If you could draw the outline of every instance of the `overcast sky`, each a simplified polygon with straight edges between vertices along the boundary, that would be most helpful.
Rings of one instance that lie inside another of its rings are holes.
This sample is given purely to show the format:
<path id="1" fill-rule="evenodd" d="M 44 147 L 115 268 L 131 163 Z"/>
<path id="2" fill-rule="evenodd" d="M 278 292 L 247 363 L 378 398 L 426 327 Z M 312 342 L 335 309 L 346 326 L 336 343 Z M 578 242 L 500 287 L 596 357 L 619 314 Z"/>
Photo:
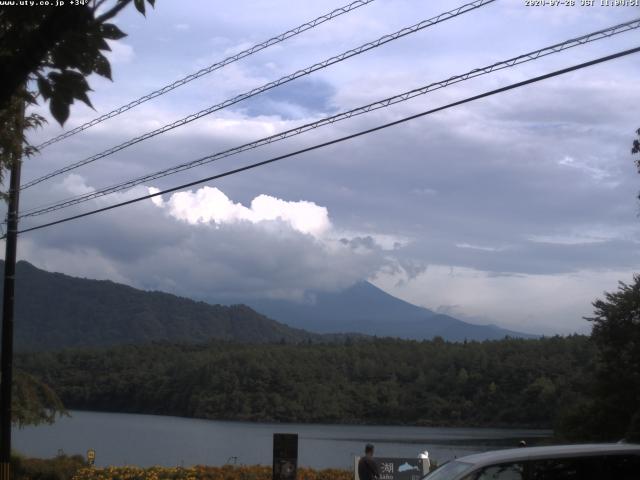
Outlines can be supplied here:
<path id="1" fill-rule="evenodd" d="M 637 54 L 435 114 L 373 134 L 160 198 L 21 236 L 18 256 L 44 269 L 93 278 L 110 279 L 146 289 L 158 289 L 200 299 L 261 296 L 300 299 L 309 290 L 338 290 L 365 278 L 404 300 L 472 322 L 491 323 L 532 333 L 588 332 L 592 300 L 630 280 L 640 264 L 639 181 L 629 149 L 638 126 L 640 58 Z M 293 82 L 24 191 L 21 209 L 49 203 L 209 154 L 398 93 L 632 19 L 640 16 L 639 7 L 573 6 L 526 6 L 524 0 L 501 0 L 426 29 Z M 131 8 L 116 21 L 129 36 L 112 45 L 113 82 L 91 77 L 93 110 L 81 105 L 74 106 L 66 130 L 219 60 L 344 4 L 339 1 L 249 0 L 238 2 L 160 0 L 145 19 Z M 24 162 L 24 182 L 307 66 L 462 4 L 454 1 L 377 0 L 371 4 L 204 77 L 89 130 L 43 150 L 42 155 Z M 530 77 L 640 45 L 637 30 L 448 87 L 413 100 L 167 178 L 63 212 L 22 221 L 24 227 L 196 179 L 371 127 Z M 35 144 L 63 131 L 52 119 L 47 127 L 31 136 Z"/>

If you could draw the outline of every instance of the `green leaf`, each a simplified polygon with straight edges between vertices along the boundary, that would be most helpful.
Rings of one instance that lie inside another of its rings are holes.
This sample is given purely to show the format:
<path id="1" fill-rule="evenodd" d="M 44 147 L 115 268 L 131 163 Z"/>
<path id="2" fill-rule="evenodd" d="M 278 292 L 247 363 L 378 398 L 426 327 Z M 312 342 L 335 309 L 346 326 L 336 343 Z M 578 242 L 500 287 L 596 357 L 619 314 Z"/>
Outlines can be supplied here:
<path id="1" fill-rule="evenodd" d="M 154 8 L 155 8 L 155 0 L 147 0 L 150 5 Z"/>
<path id="2" fill-rule="evenodd" d="M 145 15 L 145 5 L 144 0 L 134 0 L 134 4 L 135 8 L 142 14 Z"/>
<path id="3" fill-rule="evenodd" d="M 95 61 L 92 55 L 96 55 L 98 53 L 88 52 L 84 52 L 77 57 L 75 62 L 75 66 L 83 75 L 87 76 L 92 73 Z"/>
<path id="4" fill-rule="evenodd" d="M 62 70 L 69 67 L 74 63 L 75 49 L 69 48 L 64 44 L 57 46 L 53 49 L 51 53 L 53 62 L 57 68 Z"/>
<path id="5" fill-rule="evenodd" d="M 97 41 L 98 49 L 100 50 L 111 51 L 111 49 L 109 45 L 105 40 L 104 38 L 99 38 Z"/>
<path id="6" fill-rule="evenodd" d="M 53 102 L 54 97 L 55 98 L 68 104 L 73 101 L 73 97 L 70 92 L 70 88 L 68 86 L 68 81 L 65 76 L 64 72 L 50 72 L 48 76 L 52 87 L 52 93 L 51 98 Z"/>
<path id="7" fill-rule="evenodd" d="M 91 108 L 95 110 L 86 92 L 90 89 L 86 89 L 88 90 L 78 90 L 74 92 L 74 96 L 81 101 Z"/>
<path id="8" fill-rule="evenodd" d="M 63 126 L 69 115 L 69 104 L 62 99 L 57 97 L 52 97 L 50 103 L 50 109 L 51 113 L 56 120 Z"/>
<path id="9" fill-rule="evenodd" d="M 101 25 L 100 32 L 104 38 L 112 40 L 118 40 L 127 36 L 127 35 L 119 29 L 116 25 L 110 23 L 106 23 Z"/>
<path id="10" fill-rule="evenodd" d="M 73 103 L 73 98 L 80 98 L 81 93 L 91 90 L 84 76 L 78 72 L 70 70 L 66 70 L 58 74 L 52 72 L 49 76 L 53 81 L 53 96 L 62 99 L 69 104 Z"/>
<path id="11" fill-rule="evenodd" d="M 41 76 L 40 75 L 37 79 L 37 83 L 38 89 L 40 93 L 45 101 L 52 97 L 52 90 L 51 85 L 47 79 Z"/>
<path id="12" fill-rule="evenodd" d="M 85 77 L 77 72 L 70 71 L 65 73 L 65 88 L 68 88 L 72 98 L 76 98 L 82 101 L 89 106 L 93 108 L 86 93 L 91 90 L 87 81 Z"/>
<path id="13" fill-rule="evenodd" d="M 50 72 L 49 77 L 52 87 L 50 106 L 51 112 L 55 119 L 62 124 L 65 122 L 69 114 L 69 106 L 77 99 L 83 102 L 90 107 L 93 108 L 87 92 L 91 90 L 85 77 L 79 72 L 70 70 L 66 70 L 61 72 Z"/>
<path id="14" fill-rule="evenodd" d="M 112 80 L 111 72 L 111 68 L 109 62 L 105 56 L 101 54 L 98 54 L 94 61 L 93 71 L 102 76 Z"/>

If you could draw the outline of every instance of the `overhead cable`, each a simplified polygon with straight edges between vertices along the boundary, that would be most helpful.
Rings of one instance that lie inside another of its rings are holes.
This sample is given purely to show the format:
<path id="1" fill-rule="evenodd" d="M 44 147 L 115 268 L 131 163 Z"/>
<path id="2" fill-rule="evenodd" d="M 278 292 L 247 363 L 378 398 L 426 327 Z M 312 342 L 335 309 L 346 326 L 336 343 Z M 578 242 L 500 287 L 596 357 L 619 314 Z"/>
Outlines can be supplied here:
<path id="1" fill-rule="evenodd" d="M 48 140 L 35 147 L 40 150 L 50 145 L 63 140 L 116 116 L 150 100 L 165 94 L 194 80 L 242 59 L 288 39 L 344 14 L 371 3 L 376 0 L 357 0 L 287 31 L 226 58 L 200 70 L 175 81 L 152 92 L 91 120 L 81 125 Z"/>
<path id="2" fill-rule="evenodd" d="M 128 205 L 194 186 L 266 165 L 288 158 L 346 141 L 410 121 L 422 117 L 460 105 L 518 88 L 544 80 L 635 53 L 640 52 L 640 46 L 559 70 L 512 84 L 429 110 L 371 128 L 349 135 L 315 145 L 266 160 L 241 167 L 174 187 L 97 209 L 21 230 L 17 233 L 24 233 L 49 227 Z"/>
<path id="3" fill-rule="evenodd" d="M 284 84 L 350 58 L 426 28 L 437 24 L 494 2 L 496 0 L 477 0 L 436 16 L 382 37 L 303 69 L 261 86 L 190 115 L 174 122 L 110 148 L 102 152 L 57 170 L 28 182 L 20 187 L 26 189 L 44 181 L 113 154 L 138 143 L 194 121 L 205 116 Z"/>
<path id="4" fill-rule="evenodd" d="M 445 80 L 440 81 L 340 113 L 235 147 L 185 163 L 165 169 L 98 190 L 80 195 L 42 207 L 33 208 L 22 213 L 19 218 L 41 215 L 65 208 L 113 193 L 128 189 L 160 178 L 209 163 L 250 150 L 295 136 L 311 130 L 356 116 L 393 105 L 450 85 L 524 63 L 577 46 L 605 38 L 631 30 L 640 28 L 640 18 L 594 32 L 553 45 L 483 67 L 474 69 L 463 74 L 452 76 Z"/>

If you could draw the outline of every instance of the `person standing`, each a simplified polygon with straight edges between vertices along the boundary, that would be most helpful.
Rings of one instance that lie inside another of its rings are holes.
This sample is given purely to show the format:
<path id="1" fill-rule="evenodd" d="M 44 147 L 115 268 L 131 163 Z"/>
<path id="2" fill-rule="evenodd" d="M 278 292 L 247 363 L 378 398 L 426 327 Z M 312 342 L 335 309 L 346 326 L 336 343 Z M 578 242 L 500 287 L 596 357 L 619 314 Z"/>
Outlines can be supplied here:
<path id="1" fill-rule="evenodd" d="M 427 450 L 425 450 L 425 451 L 419 454 L 418 458 L 422 460 L 423 475 L 429 474 L 430 470 L 430 464 L 429 455 Z"/>
<path id="2" fill-rule="evenodd" d="M 379 470 L 377 464 L 373 458 L 374 450 L 374 446 L 371 444 L 367 444 L 365 447 L 365 456 L 360 458 L 358 465 L 358 474 L 359 480 L 377 480 L 379 476 Z"/>

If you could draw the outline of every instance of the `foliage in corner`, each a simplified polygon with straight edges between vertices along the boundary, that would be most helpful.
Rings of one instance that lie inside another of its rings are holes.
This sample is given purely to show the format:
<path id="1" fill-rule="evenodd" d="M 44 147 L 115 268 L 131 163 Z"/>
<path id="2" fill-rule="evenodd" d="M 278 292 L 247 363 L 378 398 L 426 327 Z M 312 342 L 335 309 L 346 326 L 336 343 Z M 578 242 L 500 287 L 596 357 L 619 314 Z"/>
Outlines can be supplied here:
<path id="1" fill-rule="evenodd" d="M 640 441 L 640 275 L 634 275 L 634 281 L 630 285 L 620 281 L 618 292 L 605 293 L 605 300 L 599 299 L 594 302 L 594 316 L 587 319 L 593 322 L 592 338 L 598 349 L 599 360 L 596 381 L 596 397 L 600 412 L 600 423 L 599 428 L 603 436 L 613 439 L 625 437 L 628 441 Z"/>
<path id="2" fill-rule="evenodd" d="M 92 106 L 87 93 L 91 90 L 86 78 L 93 73 L 111 79 L 111 67 L 103 52 L 110 50 L 107 40 L 119 40 L 126 35 L 114 24 L 109 22 L 124 8 L 132 2 L 140 13 L 145 14 L 145 0 L 115 0 L 107 7 L 108 0 L 92 0 L 81 5 L 57 6 L 40 6 L 32 8 L 16 7 L 5 7 L 0 16 L 0 110 L 6 109 L 22 86 L 34 81 L 41 97 L 49 103 L 51 113 L 59 123 L 64 124 L 69 115 L 69 107 L 76 99 Z M 156 0 L 146 0 L 153 7 Z"/>
<path id="3" fill-rule="evenodd" d="M 30 157 L 37 151 L 35 147 L 29 143 L 26 137 L 26 131 L 42 126 L 47 120 L 37 113 L 32 113 L 25 117 L 23 112 L 24 106 L 36 104 L 35 93 L 22 89 L 15 95 L 10 100 L 7 108 L 0 110 L 0 183 L 2 183 L 4 175 L 4 167 L 10 167 L 14 161 L 20 161 L 21 157 Z M 6 192 L 0 191 L 0 199 L 7 201 L 8 197 Z"/>
<path id="4" fill-rule="evenodd" d="M 79 100 L 92 107 L 88 94 L 91 89 L 86 78 L 93 73 L 111 79 L 111 67 L 103 52 L 110 50 L 107 40 L 118 40 L 126 35 L 110 21 L 131 2 L 141 14 L 145 15 L 145 0 L 85 0 L 76 5 L 57 6 L 51 1 L 45 6 L 5 5 L 0 12 L 0 183 L 2 183 L 4 171 L 34 153 L 37 149 L 28 143 L 24 132 L 43 124 L 45 118 L 36 114 L 25 115 L 25 107 L 35 103 L 39 95 L 48 102 L 51 114 L 62 125 L 68 118 L 71 104 Z M 19 425 L 52 423 L 58 414 L 65 414 L 63 405 L 53 390 L 32 376 L 17 372 L 12 388 L 15 401 L 13 421 Z M 153 7 L 156 0 L 146 0 Z M 6 200 L 6 193 L 0 193 L 0 197 Z"/>
<path id="5" fill-rule="evenodd" d="M 597 299 L 594 303 L 594 316 L 584 318 L 593 323 L 591 340 L 596 350 L 596 356 L 593 374 L 578 389 L 580 395 L 565 406 L 560 414 L 557 433 L 566 440 L 577 441 L 618 441 L 622 439 L 633 442 L 640 442 L 640 275 L 635 275 L 632 285 L 620 282 L 618 291 L 604 294 L 604 299 Z"/>
<path id="6" fill-rule="evenodd" d="M 636 134 L 638 135 L 638 138 L 634 139 L 632 143 L 631 153 L 636 154 L 640 153 L 640 128 L 636 130 Z M 638 173 L 640 173 L 640 159 L 636 159 L 635 162 Z M 639 200 L 640 198 L 640 193 L 638 196 Z"/>
<path id="7" fill-rule="evenodd" d="M 17 370 L 14 376 L 14 380 L 12 388 L 13 401 L 12 416 L 12 421 L 20 428 L 27 425 L 52 424 L 58 416 L 68 416 L 68 412 L 65 409 L 60 399 L 54 391 L 47 385 L 33 376 L 21 370 Z"/>

